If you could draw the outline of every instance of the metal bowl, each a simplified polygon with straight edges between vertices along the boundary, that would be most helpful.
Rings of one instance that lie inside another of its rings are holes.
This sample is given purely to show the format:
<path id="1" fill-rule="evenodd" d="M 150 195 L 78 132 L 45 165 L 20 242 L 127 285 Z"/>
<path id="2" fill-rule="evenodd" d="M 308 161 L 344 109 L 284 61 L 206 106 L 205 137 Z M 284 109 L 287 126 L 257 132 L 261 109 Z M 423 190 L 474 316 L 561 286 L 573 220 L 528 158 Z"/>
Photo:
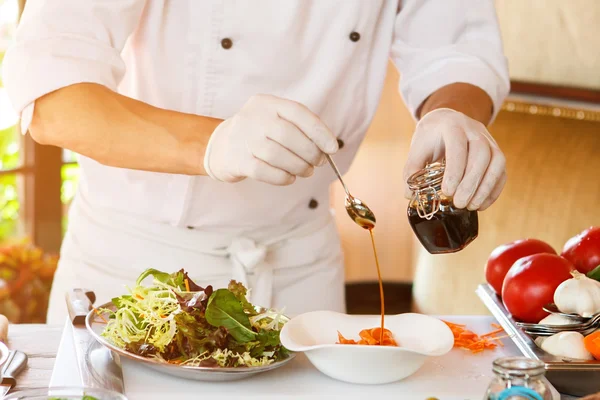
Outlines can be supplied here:
<path id="1" fill-rule="evenodd" d="M 489 284 L 480 284 L 476 292 L 481 300 L 509 336 L 525 357 L 544 362 L 546 371 L 546 377 L 560 393 L 576 396 L 586 396 L 600 391 L 600 361 L 578 361 L 550 355 L 537 346 L 534 341 L 535 338 L 525 333 L 523 329 L 519 327 L 516 320 L 512 317 Z"/>
<path id="2" fill-rule="evenodd" d="M 287 358 L 265 366 L 251 367 L 209 367 L 185 366 L 173 364 L 162 361 L 141 356 L 130 352 L 116 346 L 101 335 L 106 323 L 100 320 L 98 314 L 93 310 L 88 313 L 86 320 L 86 325 L 89 332 L 95 339 L 99 343 L 120 356 L 138 363 L 144 366 L 163 373 L 182 378 L 201 381 L 210 381 L 217 382 L 241 380 L 257 374 L 273 370 L 283 366 L 295 358 L 296 354 L 291 352 Z M 99 307 L 115 311 L 116 307 L 111 302 Z M 284 317 L 283 319 L 286 323 L 290 318 Z M 256 310 L 263 310 L 261 307 Z"/>

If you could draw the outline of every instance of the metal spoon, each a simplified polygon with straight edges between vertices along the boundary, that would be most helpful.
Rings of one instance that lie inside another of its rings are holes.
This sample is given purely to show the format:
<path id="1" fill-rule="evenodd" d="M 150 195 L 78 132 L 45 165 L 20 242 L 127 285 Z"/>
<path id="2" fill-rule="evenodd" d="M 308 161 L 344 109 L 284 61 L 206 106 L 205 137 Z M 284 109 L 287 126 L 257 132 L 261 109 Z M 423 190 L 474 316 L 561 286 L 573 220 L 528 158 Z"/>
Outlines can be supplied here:
<path id="1" fill-rule="evenodd" d="M 597 330 L 600 325 L 600 313 L 597 313 L 585 322 L 579 322 L 567 325 L 557 325 L 535 324 L 522 323 L 518 322 L 516 325 L 523 329 L 525 333 L 536 336 L 550 336 L 557 333 L 568 331 L 573 331 L 582 333 L 585 336 Z"/>
<path id="2" fill-rule="evenodd" d="M 373 229 L 376 223 L 376 219 L 373 213 L 366 204 L 359 199 L 352 196 L 345 184 L 337 167 L 329 154 L 325 154 L 330 164 L 342 185 L 346 194 L 345 207 L 347 212 L 350 217 L 356 224 L 365 229 Z"/>
<path id="3" fill-rule="evenodd" d="M 570 319 L 582 322 L 584 322 L 590 319 L 590 317 L 584 317 L 577 315 L 579 314 L 564 313 L 559 310 L 555 303 L 549 303 L 543 307 L 543 310 L 547 312 L 552 314 L 556 314 Z"/>

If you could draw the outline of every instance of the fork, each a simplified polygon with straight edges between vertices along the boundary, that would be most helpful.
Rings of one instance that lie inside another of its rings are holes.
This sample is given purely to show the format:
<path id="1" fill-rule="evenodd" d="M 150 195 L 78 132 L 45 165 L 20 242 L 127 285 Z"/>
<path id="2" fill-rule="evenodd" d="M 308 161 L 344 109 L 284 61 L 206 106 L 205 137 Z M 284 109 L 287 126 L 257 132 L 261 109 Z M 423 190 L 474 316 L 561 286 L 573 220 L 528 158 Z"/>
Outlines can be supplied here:
<path id="1" fill-rule="evenodd" d="M 600 326 L 600 313 L 596 313 L 591 318 L 584 322 L 565 325 L 558 325 L 536 324 L 517 322 L 517 326 L 521 328 L 527 334 L 538 336 L 550 336 L 560 332 L 571 331 L 582 333 L 584 336 L 593 332 Z"/>
<path id="2" fill-rule="evenodd" d="M 543 307 L 543 310 L 549 313 L 561 316 L 570 319 L 574 321 L 574 323 L 582 323 L 587 321 L 592 317 L 583 317 L 577 314 L 571 313 L 567 313 L 561 312 L 558 308 L 555 303 L 549 303 Z"/>

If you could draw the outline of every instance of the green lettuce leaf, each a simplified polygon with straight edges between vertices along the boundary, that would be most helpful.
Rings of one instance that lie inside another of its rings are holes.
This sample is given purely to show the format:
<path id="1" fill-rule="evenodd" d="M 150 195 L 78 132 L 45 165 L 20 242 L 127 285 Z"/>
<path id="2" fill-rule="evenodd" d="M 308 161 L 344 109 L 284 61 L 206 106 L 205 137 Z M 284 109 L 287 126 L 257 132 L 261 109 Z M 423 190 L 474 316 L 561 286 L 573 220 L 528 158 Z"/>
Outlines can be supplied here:
<path id="1" fill-rule="evenodd" d="M 175 286 L 172 280 L 172 274 L 164 272 L 151 268 L 146 270 L 140 274 L 136 282 L 136 286 L 140 286 L 143 280 L 149 276 L 153 276 L 154 279 L 162 283 Z"/>
<path id="2" fill-rule="evenodd" d="M 173 273 L 168 273 L 151 268 L 144 271 L 138 278 L 136 282 L 136 286 L 140 286 L 143 280 L 147 278 L 148 276 L 152 276 L 155 280 L 167 285 L 171 286 L 177 289 L 182 291 L 186 289 L 185 284 L 185 279 L 187 278 L 189 284 L 189 279 L 183 269 Z M 193 282 L 194 287 L 198 287 Z"/>
<path id="3" fill-rule="evenodd" d="M 587 277 L 595 280 L 600 281 L 600 265 L 594 269 L 586 274 Z"/>
<path id="4" fill-rule="evenodd" d="M 212 294 L 209 300 L 205 313 L 205 317 L 208 323 L 216 327 L 222 327 L 226 328 L 231 336 L 237 341 L 241 343 L 245 343 L 251 341 L 256 338 L 257 334 L 252 329 L 248 315 L 244 312 L 244 308 L 238 299 L 233 293 L 226 289 L 219 289 Z"/>
<path id="5" fill-rule="evenodd" d="M 280 332 L 276 330 L 261 330 L 258 335 L 258 341 L 265 347 L 275 347 L 280 345 Z"/>
<path id="6" fill-rule="evenodd" d="M 273 331 L 261 330 L 257 336 L 257 343 L 255 347 L 247 350 L 254 357 L 260 357 L 265 352 L 272 351 L 276 351 L 277 347 L 280 346 L 279 331 Z"/>
<path id="7" fill-rule="evenodd" d="M 258 332 L 255 340 L 249 342 L 243 343 L 244 349 L 237 349 L 238 352 L 248 352 L 253 357 L 259 358 L 263 356 L 263 353 L 270 353 L 279 354 L 281 346 L 279 335 L 279 331 L 269 330 L 262 330 Z"/>

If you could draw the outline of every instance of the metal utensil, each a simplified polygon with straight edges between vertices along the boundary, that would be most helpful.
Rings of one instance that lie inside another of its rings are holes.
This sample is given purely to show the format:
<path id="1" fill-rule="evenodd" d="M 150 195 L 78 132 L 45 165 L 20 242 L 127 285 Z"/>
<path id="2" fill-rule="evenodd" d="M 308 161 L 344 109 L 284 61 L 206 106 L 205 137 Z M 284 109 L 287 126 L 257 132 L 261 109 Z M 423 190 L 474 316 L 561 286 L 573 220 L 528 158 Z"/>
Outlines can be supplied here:
<path id="1" fill-rule="evenodd" d="M 113 400 L 128 400 L 123 394 L 103 389 L 95 388 L 90 388 L 78 386 L 50 386 L 52 387 L 20 390 L 6 397 L 6 400 L 75 400 L 90 399 Z"/>
<path id="2" fill-rule="evenodd" d="M 522 328 L 525 333 L 531 336 L 535 337 L 542 336 L 546 337 L 548 336 L 552 336 L 558 333 L 565 332 L 563 331 L 541 330 Z M 593 327 L 588 329 L 580 330 L 569 330 L 569 331 L 581 333 L 584 337 L 592 333 L 598 329 L 598 327 Z"/>
<path id="3" fill-rule="evenodd" d="M 585 322 L 582 322 L 565 325 L 530 324 L 518 322 L 515 324 L 529 334 L 536 336 L 550 336 L 561 332 L 570 331 L 579 332 L 585 336 L 596 330 L 600 325 L 600 313 L 593 316 Z"/>
<path id="4" fill-rule="evenodd" d="M 94 338 L 88 331 L 86 325 L 86 319 L 88 315 L 93 309 L 91 300 L 95 298 L 91 292 L 76 288 L 68 292 L 66 296 L 68 309 L 72 324 L 73 334 L 78 362 L 79 373 L 83 386 L 94 388 L 109 389 L 120 393 L 124 393 L 124 387 L 122 371 L 119 358 L 103 347 L 99 345 Z"/>
<path id="5" fill-rule="evenodd" d="M 341 175 L 336 165 L 330 155 L 326 154 L 327 159 L 342 185 L 346 194 L 345 207 L 348 214 L 353 221 L 364 229 L 373 229 L 376 223 L 376 219 L 373 213 L 366 204 L 359 199 L 351 195 L 343 180 Z"/>
<path id="6" fill-rule="evenodd" d="M 564 313 L 559 310 L 555 303 L 549 303 L 543 307 L 543 310 L 549 313 L 557 315 L 577 321 L 584 322 L 590 319 L 592 317 L 583 317 L 577 314 L 569 313 Z"/>
<path id="7" fill-rule="evenodd" d="M 582 333 L 585 336 L 600 327 L 600 313 L 594 315 L 590 317 L 583 317 L 577 314 L 567 313 L 562 313 L 554 303 L 549 303 L 542 308 L 547 312 L 564 317 L 573 321 L 571 324 L 559 325 L 542 324 L 517 322 L 516 325 L 522 329 L 525 333 L 536 336 L 549 336 L 566 331 L 573 331 Z"/>
<path id="8" fill-rule="evenodd" d="M 17 384 L 16 377 L 23 371 L 27 364 L 28 358 L 26 354 L 17 350 L 15 350 L 10 352 L 3 369 L 2 370 L 2 378 L 0 384 L 0 399 L 4 398 L 9 391 Z"/>

